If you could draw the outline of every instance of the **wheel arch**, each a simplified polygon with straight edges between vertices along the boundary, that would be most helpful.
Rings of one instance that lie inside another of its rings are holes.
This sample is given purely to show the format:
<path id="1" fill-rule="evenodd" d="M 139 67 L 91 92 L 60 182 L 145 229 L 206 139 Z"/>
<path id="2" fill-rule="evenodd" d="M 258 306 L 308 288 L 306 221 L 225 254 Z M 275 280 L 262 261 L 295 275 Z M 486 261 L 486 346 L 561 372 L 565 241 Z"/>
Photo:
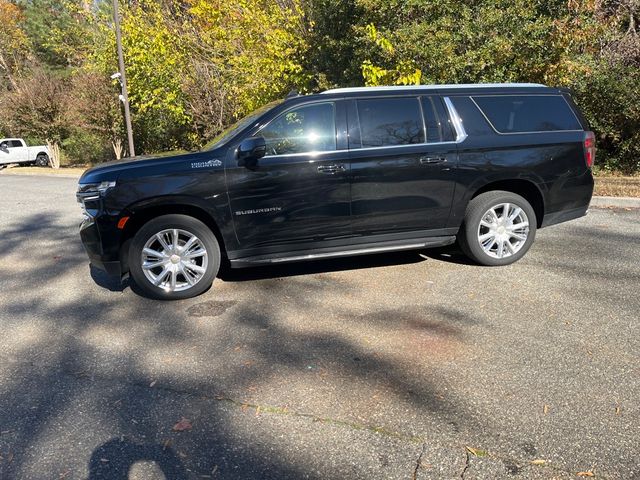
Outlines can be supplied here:
<path id="1" fill-rule="evenodd" d="M 130 217 L 123 229 L 120 241 L 120 250 L 119 254 L 123 272 L 129 271 L 128 258 L 128 252 L 131 241 L 138 230 L 149 221 L 162 215 L 177 214 L 185 215 L 198 219 L 208 227 L 215 236 L 219 244 L 222 257 L 226 258 L 226 250 L 225 240 L 217 221 L 211 213 L 203 207 L 186 202 L 177 202 L 173 201 L 170 203 L 157 203 L 141 207 L 129 208 L 123 213 L 122 217 Z"/>
<path id="2" fill-rule="evenodd" d="M 531 205 L 536 215 L 537 228 L 541 228 L 545 210 L 544 196 L 536 184 L 532 181 L 521 179 L 505 179 L 488 183 L 477 189 L 469 199 L 469 201 L 481 194 L 490 191 L 501 190 L 510 192 L 521 196 L 527 200 Z"/>

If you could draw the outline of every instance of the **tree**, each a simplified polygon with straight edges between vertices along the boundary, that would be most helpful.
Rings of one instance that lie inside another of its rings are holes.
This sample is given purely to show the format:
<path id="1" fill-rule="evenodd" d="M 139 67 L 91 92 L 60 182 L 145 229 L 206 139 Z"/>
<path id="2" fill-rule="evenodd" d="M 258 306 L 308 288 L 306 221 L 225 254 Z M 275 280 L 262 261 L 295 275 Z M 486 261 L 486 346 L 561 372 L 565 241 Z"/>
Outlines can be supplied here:
<path id="1" fill-rule="evenodd" d="M 28 77 L 21 78 L 16 84 L 16 88 L 3 97 L 0 111 L 10 127 L 13 134 L 38 138 L 46 141 L 49 147 L 51 166 L 58 169 L 60 163 L 60 142 L 68 136 L 69 128 L 68 109 L 69 101 L 68 80 L 43 69 L 37 69 Z"/>
<path id="2" fill-rule="evenodd" d="M 0 65 L 2 85 L 2 89 L 15 88 L 17 80 L 16 77 L 24 69 L 30 54 L 30 43 L 26 33 L 23 29 L 23 25 L 25 18 L 20 8 L 14 4 L 6 0 L 0 0 Z"/>
<path id="3" fill-rule="evenodd" d="M 105 75 L 89 69 L 77 72 L 72 81 L 72 96 L 73 100 L 70 105 L 70 112 L 73 124 L 77 128 L 94 133 L 109 143 L 117 159 L 121 158 L 124 152 L 122 139 L 124 135 L 124 123 L 118 95 L 119 87 Z"/>

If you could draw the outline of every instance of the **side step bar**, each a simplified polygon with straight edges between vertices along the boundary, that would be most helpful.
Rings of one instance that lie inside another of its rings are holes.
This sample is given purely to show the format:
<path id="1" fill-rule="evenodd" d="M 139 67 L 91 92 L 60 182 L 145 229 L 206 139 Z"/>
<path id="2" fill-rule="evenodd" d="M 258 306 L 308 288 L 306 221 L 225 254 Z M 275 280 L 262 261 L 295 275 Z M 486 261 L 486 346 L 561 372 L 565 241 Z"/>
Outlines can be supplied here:
<path id="1" fill-rule="evenodd" d="M 341 249 L 331 248 L 282 253 L 268 256 L 254 256 L 241 258 L 230 260 L 232 268 L 239 268 L 263 265 L 326 259 L 370 254 L 408 250 L 414 250 L 452 245 L 456 241 L 456 236 L 443 236 L 438 237 L 418 238 L 406 240 L 402 242 L 395 241 L 384 244 L 354 245 L 341 247 Z"/>

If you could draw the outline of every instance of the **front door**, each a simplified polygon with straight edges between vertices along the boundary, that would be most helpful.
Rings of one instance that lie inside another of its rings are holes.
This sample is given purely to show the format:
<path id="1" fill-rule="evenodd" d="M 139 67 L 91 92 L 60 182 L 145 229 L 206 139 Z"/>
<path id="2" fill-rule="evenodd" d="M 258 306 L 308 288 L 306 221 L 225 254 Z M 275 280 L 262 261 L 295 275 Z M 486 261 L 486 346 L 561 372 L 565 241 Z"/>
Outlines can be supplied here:
<path id="1" fill-rule="evenodd" d="M 21 141 L 17 140 L 4 140 L 0 146 L 0 163 L 5 163 L 22 162 L 27 160 L 27 149 L 23 146 Z"/>
<path id="2" fill-rule="evenodd" d="M 345 136 L 337 134 L 344 126 L 346 115 L 339 102 L 317 102 L 294 107 L 282 113 L 252 135 L 265 137 L 267 147 L 267 154 L 258 161 L 257 166 L 250 168 L 238 166 L 234 158 L 228 159 L 226 170 L 229 196 L 237 239 L 242 249 L 281 246 L 314 242 L 348 236 L 350 232 L 349 162 Z"/>
<path id="3" fill-rule="evenodd" d="M 445 228 L 448 218 L 454 190 L 454 174 L 457 161 L 457 146 L 441 99 L 436 96 L 397 96 L 378 98 L 363 98 L 351 101 L 348 107 L 349 135 L 352 181 L 352 213 L 354 233 L 361 235 L 387 234 L 413 231 L 436 230 Z"/>

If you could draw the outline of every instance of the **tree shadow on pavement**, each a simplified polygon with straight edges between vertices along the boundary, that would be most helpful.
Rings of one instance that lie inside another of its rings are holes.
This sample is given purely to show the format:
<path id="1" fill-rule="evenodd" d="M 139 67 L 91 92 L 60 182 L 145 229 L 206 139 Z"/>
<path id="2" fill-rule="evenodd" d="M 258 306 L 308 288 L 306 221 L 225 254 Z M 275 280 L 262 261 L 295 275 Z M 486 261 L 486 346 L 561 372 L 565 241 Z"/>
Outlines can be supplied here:
<path id="1" fill-rule="evenodd" d="M 358 385 L 359 391 L 380 390 L 416 415 L 427 410 L 460 421 L 466 408 L 452 399 L 441 401 L 429 375 L 411 371 L 397 358 L 363 346 L 358 339 L 358 329 L 394 333 L 400 343 L 411 337 L 463 341 L 465 328 L 476 321 L 456 311 L 424 307 L 367 313 L 338 304 L 330 309 L 352 332 L 315 323 L 317 312 L 328 312 L 326 298 L 345 298 L 359 289 L 349 281 L 313 273 L 354 268 L 352 262 L 330 262 L 326 265 L 285 267 L 275 276 L 297 276 L 283 283 L 261 274 L 235 285 L 227 310 L 221 310 L 205 296 L 185 302 L 151 302 L 127 290 L 108 291 L 94 285 L 86 268 L 87 260 L 77 238 L 76 226 L 57 216 L 25 216 L 2 232 L 0 246 L 6 248 L 2 260 L 2 326 L 0 383 L 0 420 L 4 434 L 0 438 L 0 451 L 11 454 L 11 462 L 0 462 L 0 478 L 54 478 L 70 470 L 75 478 L 87 471 L 90 478 L 120 478 L 134 465 L 152 462 L 169 478 L 191 478 L 217 471 L 221 478 L 289 478 L 341 476 L 352 458 L 319 460 L 323 471 L 316 474 L 306 471 L 305 458 L 287 436 L 276 436 L 263 425 L 263 438 L 255 438 L 252 425 L 254 415 L 243 414 L 247 400 L 300 413 L 360 423 L 373 432 L 384 418 L 375 419 L 358 410 L 370 400 L 353 397 L 340 409 L 334 408 L 338 398 L 313 396 L 315 402 L 304 404 L 309 387 L 328 391 Z M 407 253 L 387 257 L 357 259 L 358 268 L 423 261 L 419 254 Z M 254 420 L 258 422 L 300 421 L 304 432 L 323 426 L 304 416 L 286 417 L 273 413 L 273 420 Z M 184 415 L 194 420 L 194 430 L 183 435 L 172 431 L 171 426 Z M 17 276 L 4 268 L 25 257 Z M 290 379 L 288 389 L 277 388 L 284 377 Z M 318 385 L 323 370 L 327 375 L 326 385 Z M 310 360 L 319 368 L 309 371 Z"/>

